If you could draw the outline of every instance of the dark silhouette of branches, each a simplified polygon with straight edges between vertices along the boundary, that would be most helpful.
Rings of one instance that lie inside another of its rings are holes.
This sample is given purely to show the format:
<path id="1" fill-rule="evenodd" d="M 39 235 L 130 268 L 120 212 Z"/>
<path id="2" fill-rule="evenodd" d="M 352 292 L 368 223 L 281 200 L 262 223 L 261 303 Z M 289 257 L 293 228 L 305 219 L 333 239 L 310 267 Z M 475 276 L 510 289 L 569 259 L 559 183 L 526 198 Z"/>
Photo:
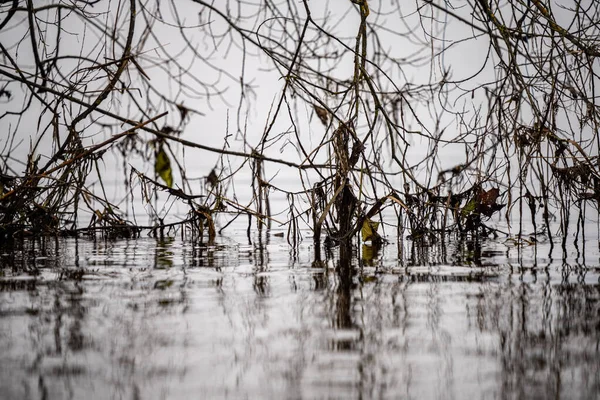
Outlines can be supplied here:
<path id="1" fill-rule="evenodd" d="M 122 160 L 126 187 L 123 201 L 132 205 L 138 190 L 150 208 L 152 232 L 162 235 L 177 227 L 213 241 L 219 216 L 223 226 L 244 214 L 261 229 L 276 221 L 288 227 L 289 243 L 297 243 L 304 225 L 332 243 L 346 242 L 362 231 L 363 240 L 381 241 L 377 222 L 388 224 L 393 213 L 413 238 L 434 238 L 447 233 L 482 235 L 505 232 L 521 238 L 552 238 L 555 220 L 566 238 L 572 206 L 597 213 L 600 196 L 598 73 L 600 5 L 592 1 L 575 1 L 566 6 L 550 1 L 507 0 L 384 2 L 353 0 L 333 2 L 210 1 L 120 1 L 114 2 L 15 1 L 0 4 L 0 119 L 5 130 L 0 153 L 1 190 L 0 201 L 2 235 L 95 232 L 104 229 L 130 236 L 142 228 L 106 189 L 105 163 L 109 154 Z M 189 133 L 189 127 L 211 120 L 223 127 L 221 147 Z M 188 216 L 177 223 L 159 211 L 157 200 L 165 197 L 188 207 Z M 218 154 L 216 165 L 198 175 L 181 154 Z M 238 200 L 235 178 L 249 170 L 253 194 L 245 201 Z M 285 220 L 273 208 L 272 195 L 286 200 L 290 206 Z M 266 86 L 278 92 L 268 107 L 264 99 Z M 255 109 L 269 113 L 260 121 L 250 121 Z M 505 219 L 505 229 L 489 222 L 491 216 Z M 525 219 L 532 220 L 533 231 L 527 233 Z"/>

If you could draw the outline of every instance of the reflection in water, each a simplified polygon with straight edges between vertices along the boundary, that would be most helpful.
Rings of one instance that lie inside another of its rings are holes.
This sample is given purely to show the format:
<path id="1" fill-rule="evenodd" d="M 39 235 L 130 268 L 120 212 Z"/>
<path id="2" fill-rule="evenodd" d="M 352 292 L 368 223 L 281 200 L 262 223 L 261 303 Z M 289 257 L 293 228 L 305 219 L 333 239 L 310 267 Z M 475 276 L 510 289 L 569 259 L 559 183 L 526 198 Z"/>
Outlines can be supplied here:
<path id="1" fill-rule="evenodd" d="M 357 254 L 355 248 L 326 249 L 323 260 L 314 260 L 315 248 L 304 244 L 292 253 L 282 237 L 243 244 L 224 241 L 215 247 L 172 240 L 77 241 L 73 240 L 25 241 L 0 249 L 0 398 L 144 398 L 381 398 L 596 398 L 600 390 L 600 266 L 578 264 L 582 257 L 559 263 L 540 257 L 540 249 L 515 249 L 508 244 L 483 242 L 469 243 L 418 244 L 408 241 L 402 251 L 387 246 L 371 255 Z M 389 254 L 406 254 L 400 261 Z M 597 253 L 585 258 L 598 260 Z"/>

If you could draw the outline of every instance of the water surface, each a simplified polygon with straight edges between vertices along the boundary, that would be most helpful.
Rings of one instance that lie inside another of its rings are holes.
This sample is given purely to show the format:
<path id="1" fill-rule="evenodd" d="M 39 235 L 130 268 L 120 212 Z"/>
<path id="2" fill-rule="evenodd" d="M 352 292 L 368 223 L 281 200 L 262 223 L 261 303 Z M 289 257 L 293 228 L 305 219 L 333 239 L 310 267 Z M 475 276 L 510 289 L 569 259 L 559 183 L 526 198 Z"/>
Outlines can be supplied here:
<path id="1" fill-rule="evenodd" d="M 219 237 L 216 245 L 210 246 L 177 239 L 144 238 L 127 240 L 51 239 L 4 244 L 0 252 L 0 397 L 4 399 L 64 399 L 315 398 L 494 399 L 547 398 L 596 399 L 600 391 L 600 282 L 597 241 L 587 241 L 585 253 L 572 247 L 563 259 L 549 254 L 548 244 L 521 247 L 501 239 L 471 243 L 446 243 L 426 246 L 404 241 L 401 253 L 393 242 L 370 260 L 369 248 L 361 248 L 349 265 L 340 265 L 338 249 L 323 250 L 318 262 L 310 239 L 293 250 L 283 238 L 273 234 L 249 241 L 241 230 L 232 237 Z"/>

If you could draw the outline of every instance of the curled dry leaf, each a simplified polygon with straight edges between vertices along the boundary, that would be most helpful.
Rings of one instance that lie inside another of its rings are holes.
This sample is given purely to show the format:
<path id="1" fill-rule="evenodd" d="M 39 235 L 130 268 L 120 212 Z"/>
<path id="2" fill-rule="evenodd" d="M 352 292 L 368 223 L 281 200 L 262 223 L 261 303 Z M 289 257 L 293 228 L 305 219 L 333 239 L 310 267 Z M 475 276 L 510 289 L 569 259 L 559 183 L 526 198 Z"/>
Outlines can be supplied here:
<path id="1" fill-rule="evenodd" d="M 328 125 L 329 118 L 329 114 L 327 110 L 326 109 L 316 105 L 314 105 L 314 109 L 318 117 L 324 126 Z"/>
<path id="2" fill-rule="evenodd" d="M 178 130 L 174 128 L 171 126 L 165 125 L 160 131 L 165 134 L 170 135 L 177 135 L 181 133 L 181 130 Z"/>
<path id="3" fill-rule="evenodd" d="M 190 111 L 190 109 L 184 106 L 182 102 L 181 104 L 176 104 L 176 106 L 180 114 L 181 119 L 182 121 L 185 120 L 188 115 Z"/>
<path id="4" fill-rule="evenodd" d="M 217 174 L 215 169 L 213 168 L 210 172 L 208 176 L 206 177 L 206 181 L 210 186 L 214 188 L 218 183 L 219 182 L 219 178 Z"/>

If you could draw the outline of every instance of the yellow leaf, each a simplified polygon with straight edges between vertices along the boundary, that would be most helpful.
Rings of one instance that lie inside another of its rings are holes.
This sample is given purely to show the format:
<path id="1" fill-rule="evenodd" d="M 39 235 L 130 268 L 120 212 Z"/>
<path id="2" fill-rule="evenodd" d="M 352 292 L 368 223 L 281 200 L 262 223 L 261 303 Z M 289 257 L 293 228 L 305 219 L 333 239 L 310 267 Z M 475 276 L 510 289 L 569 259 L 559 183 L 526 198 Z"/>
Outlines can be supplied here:
<path id="1" fill-rule="evenodd" d="M 362 258 L 366 265 L 373 266 L 377 251 L 377 248 L 372 246 L 368 246 L 363 244 L 362 249 Z"/>
<path id="2" fill-rule="evenodd" d="M 363 223 L 361 230 L 361 232 L 362 240 L 365 241 L 378 239 L 380 237 L 378 233 L 376 232 L 378 228 L 379 224 L 379 222 L 374 222 L 367 218 Z"/>
<path id="3" fill-rule="evenodd" d="M 161 146 L 160 150 L 156 156 L 155 168 L 155 172 L 161 177 L 168 187 L 172 187 L 173 182 L 172 171 L 169 157 Z"/>

